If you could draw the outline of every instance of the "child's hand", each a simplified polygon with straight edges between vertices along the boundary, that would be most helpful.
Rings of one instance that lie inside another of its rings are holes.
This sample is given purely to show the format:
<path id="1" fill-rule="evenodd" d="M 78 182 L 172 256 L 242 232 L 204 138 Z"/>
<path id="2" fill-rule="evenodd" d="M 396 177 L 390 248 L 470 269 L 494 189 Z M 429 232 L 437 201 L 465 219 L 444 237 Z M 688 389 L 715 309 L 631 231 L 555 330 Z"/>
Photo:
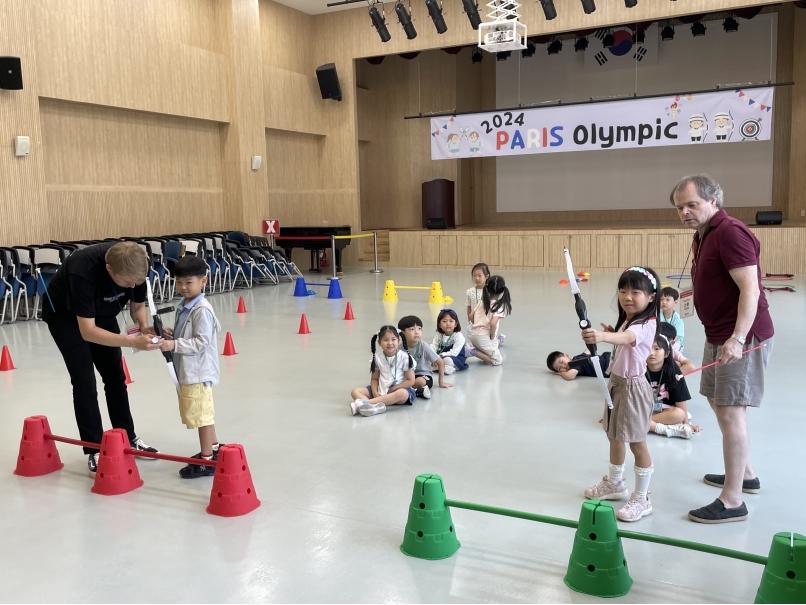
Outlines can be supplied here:
<path id="1" fill-rule="evenodd" d="M 603 342 L 604 336 L 604 332 L 596 330 L 591 328 L 582 330 L 582 335 L 583 341 L 587 344 L 595 344 Z"/>
<path id="2" fill-rule="evenodd" d="M 175 347 L 175 341 L 171 340 L 164 340 L 159 344 L 159 349 L 164 352 L 174 351 Z"/>
<path id="3" fill-rule="evenodd" d="M 615 332 L 614 328 L 610 325 L 608 325 L 603 323 L 599 324 L 602 326 L 604 332 Z"/>
<path id="4" fill-rule="evenodd" d="M 442 388 L 450 388 L 454 387 L 454 384 L 449 383 L 439 382 L 439 387 Z"/>
<path id="5" fill-rule="evenodd" d="M 170 339 L 172 339 L 173 334 L 173 330 L 172 329 L 167 327 L 163 327 L 162 331 L 163 333 L 163 338 Z"/>

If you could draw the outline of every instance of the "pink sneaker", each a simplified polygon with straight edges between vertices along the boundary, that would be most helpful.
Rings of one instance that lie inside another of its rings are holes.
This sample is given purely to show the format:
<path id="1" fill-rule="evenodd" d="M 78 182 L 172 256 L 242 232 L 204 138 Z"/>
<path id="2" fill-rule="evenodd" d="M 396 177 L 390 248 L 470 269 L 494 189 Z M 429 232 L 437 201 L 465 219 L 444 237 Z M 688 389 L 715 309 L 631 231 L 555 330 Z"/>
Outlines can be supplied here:
<path id="1" fill-rule="evenodd" d="M 584 494 L 587 499 L 606 500 L 619 500 L 627 497 L 629 493 L 623 479 L 617 484 L 610 483 L 609 476 L 605 475 L 600 483 L 594 486 L 585 489 Z"/>
<path id="2" fill-rule="evenodd" d="M 627 522 L 634 522 L 639 520 L 643 517 L 652 514 L 652 507 L 649 495 L 643 496 L 633 493 L 630 497 L 626 505 L 616 512 L 616 519 Z"/>

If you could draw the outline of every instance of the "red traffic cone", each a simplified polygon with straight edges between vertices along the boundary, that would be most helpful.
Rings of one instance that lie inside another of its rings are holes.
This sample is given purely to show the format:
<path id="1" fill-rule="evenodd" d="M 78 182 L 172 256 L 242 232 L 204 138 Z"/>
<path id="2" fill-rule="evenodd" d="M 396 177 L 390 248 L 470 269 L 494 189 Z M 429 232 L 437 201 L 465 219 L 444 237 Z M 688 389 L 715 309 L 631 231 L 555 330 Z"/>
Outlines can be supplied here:
<path id="1" fill-rule="evenodd" d="M 308 325 L 307 319 L 305 314 L 302 314 L 299 329 L 299 334 L 309 334 L 310 332 Z"/>
<path id="2" fill-rule="evenodd" d="M 120 495 L 138 488 L 143 484 L 133 455 L 124 451 L 130 447 L 127 432 L 123 429 L 112 429 L 103 433 L 94 485 L 91 490 L 94 493 L 102 495 Z"/>
<path id="3" fill-rule="evenodd" d="M 51 432 L 47 418 L 41 415 L 29 417 L 25 419 L 16 468 L 14 474 L 19 476 L 32 477 L 44 475 L 59 470 L 64 466 L 60 459 L 54 440 L 44 438 Z"/>
<path id="4" fill-rule="evenodd" d="M 224 350 L 222 354 L 225 356 L 233 356 L 237 354 L 234 345 L 232 337 L 230 332 L 227 332 L 225 341 L 225 345 Z"/>
<path id="5" fill-rule="evenodd" d="M 243 446 L 236 444 L 227 444 L 220 447 L 218 454 L 216 470 L 212 486 L 209 505 L 206 510 L 209 514 L 226 517 L 231 517 L 244 515 L 258 508 L 260 504 L 255 491 Z"/>
<path id="6" fill-rule="evenodd" d="M 125 377 L 125 384 L 128 385 L 133 383 L 134 382 L 131 378 L 126 361 L 125 362 L 125 357 L 122 357 L 122 365 Z"/>
<path id="7" fill-rule="evenodd" d="M 239 314 L 247 312 L 244 300 L 242 296 L 239 299 L 239 301 L 237 311 Z"/>
<path id="8" fill-rule="evenodd" d="M 352 307 L 350 302 L 348 302 L 346 307 L 346 311 L 345 315 L 344 320 L 354 320 L 355 318 L 353 312 Z"/>
<path id="9" fill-rule="evenodd" d="M 15 370 L 8 347 L 4 345 L 2 349 L 2 354 L 0 357 L 0 371 L 8 371 Z"/>

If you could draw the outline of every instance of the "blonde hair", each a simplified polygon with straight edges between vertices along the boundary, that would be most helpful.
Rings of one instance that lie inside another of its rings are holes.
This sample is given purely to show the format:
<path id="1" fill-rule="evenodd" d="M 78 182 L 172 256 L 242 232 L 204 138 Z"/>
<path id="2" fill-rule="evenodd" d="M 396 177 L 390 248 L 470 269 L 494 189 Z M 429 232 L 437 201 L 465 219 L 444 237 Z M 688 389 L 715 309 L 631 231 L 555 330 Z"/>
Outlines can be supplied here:
<path id="1" fill-rule="evenodd" d="M 105 261 L 110 267 L 115 274 L 121 275 L 133 278 L 138 285 L 146 281 L 149 268 L 148 258 L 144 250 L 136 242 L 119 242 L 110 247 L 105 256 Z"/>

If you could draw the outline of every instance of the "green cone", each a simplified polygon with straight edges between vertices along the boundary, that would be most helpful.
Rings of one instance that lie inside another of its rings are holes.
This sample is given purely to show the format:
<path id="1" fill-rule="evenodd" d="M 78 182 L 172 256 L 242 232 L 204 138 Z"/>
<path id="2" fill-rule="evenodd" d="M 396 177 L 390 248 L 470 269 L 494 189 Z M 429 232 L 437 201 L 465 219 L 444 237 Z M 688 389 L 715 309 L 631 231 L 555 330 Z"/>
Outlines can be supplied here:
<path id="1" fill-rule="evenodd" d="M 621 540 L 617 535 L 617 525 L 613 508 L 609 503 L 596 500 L 583 502 L 581 514 L 567 573 L 564 579 L 565 584 L 574 591 L 598 597 L 618 597 L 627 594 L 632 584 L 622 546 Z"/>
<path id="2" fill-rule="evenodd" d="M 432 560 L 444 559 L 453 555 L 460 546 L 455 533 L 449 508 L 445 504 L 446 497 L 441 476 L 434 474 L 421 474 L 416 478 L 401 550 L 406 555 L 421 559 Z"/>
<path id="3" fill-rule="evenodd" d="M 806 536 L 787 532 L 775 533 L 773 538 L 768 559 L 756 597 L 755 603 L 780 603 L 785 604 L 806 603 Z"/>

